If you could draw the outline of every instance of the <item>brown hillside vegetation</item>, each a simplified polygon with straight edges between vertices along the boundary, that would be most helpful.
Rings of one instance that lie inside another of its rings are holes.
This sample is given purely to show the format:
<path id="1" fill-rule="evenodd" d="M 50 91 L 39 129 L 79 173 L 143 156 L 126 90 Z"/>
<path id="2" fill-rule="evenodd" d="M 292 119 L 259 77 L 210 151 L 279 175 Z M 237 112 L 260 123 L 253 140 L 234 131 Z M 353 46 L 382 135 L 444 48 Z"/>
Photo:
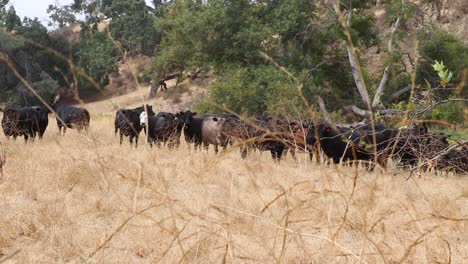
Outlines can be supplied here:
<path id="1" fill-rule="evenodd" d="M 91 122 L 91 129 L 88 135 L 81 135 L 72 130 L 64 137 L 59 137 L 53 119 L 43 140 L 30 144 L 24 144 L 23 140 L 7 141 L 1 135 L 1 148 L 6 150 L 6 165 L 0 183 L 0 262 L 15 263 L 274 263 L 466 263 L 468 259 L 468 239 L 466 235 L 468 211 L 468 178 L 449 175 L 422 174 L 405 181 L 408 172 L 392 167 L 386 172 L 377 169 L 373 172 L 349 167 L 309 163 L 305 155 L 296 162 L 289 157 L 276 165 L 267 154 L 252 153 L 246 160 L 242 160 L 236 147 L 231 148 L 216 156 L 211 152 L 195 152 L 183 144 L 176 150 L 151 148 L 143 141 L 137 149 L 131 149 L 127 142 L 121 147 L 113 133 L 113 116 L 109 114 L 93 114 Z"/>

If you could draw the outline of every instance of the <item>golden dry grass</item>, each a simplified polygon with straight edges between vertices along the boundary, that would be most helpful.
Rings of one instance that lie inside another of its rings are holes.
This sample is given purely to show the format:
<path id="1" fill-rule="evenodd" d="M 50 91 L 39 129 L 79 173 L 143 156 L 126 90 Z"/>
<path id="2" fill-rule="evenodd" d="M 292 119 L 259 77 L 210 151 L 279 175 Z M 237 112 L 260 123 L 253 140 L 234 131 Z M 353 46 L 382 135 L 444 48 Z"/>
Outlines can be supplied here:
<path id="1" fill-rule="evenodd" d="M 279 164 L 275 164 L 267 153 L 251 153 L 247 160 L 242 160 L 236 148 L 218 154 L 189 151 L 184 143 L 178 150 L 150 149 L 141 134 L 139 149 L 131 149 L 127 141 L 122 147 L 113 134 L 113 114 L 92 115 L 90 134 L 86 136 L 70 130 L 65 137 L 58 136 L 55 121 L 51 121 L 44 140 L 25 145 L 22 140 L 6 142 L 4 137 L 0 135 L 1 147 L 7 150 L 7 159 L 0 185 L 0 263 L 278 263 L 468 263 L 468 178 L 464 177 L 429 173 L 404 181 L 409 172 L 393 168 L 385 172 L 309 163 L 305 155 L 301 155 L 297 162 L 288 157 Z"/>

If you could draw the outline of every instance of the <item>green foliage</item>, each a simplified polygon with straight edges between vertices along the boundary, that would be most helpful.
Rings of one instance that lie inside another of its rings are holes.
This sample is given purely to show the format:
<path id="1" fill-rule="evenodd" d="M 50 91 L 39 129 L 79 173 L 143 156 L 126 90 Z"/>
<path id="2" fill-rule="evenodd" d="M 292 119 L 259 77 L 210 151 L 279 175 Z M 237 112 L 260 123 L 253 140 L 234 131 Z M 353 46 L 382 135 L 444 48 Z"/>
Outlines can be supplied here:
<path id="1" fill-rule="evenodd" d="M 68 46 L 64 39 L 57 36 L 51 36 L 43 25 L 36 19 L 33 20 L 25 18 L 22 24 L 15 28 L 16 33 L 12 34 L 0 29 L 0 51 L 7 55 L 18 72 L 22 76 L 37 89 L 39 94 L 47 96 L 59 86 L 66 84 L 66 79 L 69 75 L 68 63 L 54 55 L 51 51 L 52 49 L 60 53 L 68 55 Z M 38 101 L 20 81 L 7 64 L 0 62 L 0 100 L 18 104 L 24 104 L 37 103 Z M 57 69 L 61 69 L 60 73 Z"/>
<path id="2" fill-rule="evenodd" d="M 248 0 L 230 1 L 216 0 L 210 1 L 206 4 L 197 1 L 179 0 L 168 6 L 164 17 L 157 19 L 156 27 L 165 34 L 161 46 L 162 56 L 157 56 L 156 63 L 158 68 L 164 70 L 170 68 L 173 64 L 187 68 L 194 66 L 205 66 L 212 65 L 218 68 L 227 62 L 244 64 L 255 63 L 259 60 L 258 50 L 261 50 L 261 41 L 266 33 L 255 14 L 253 6 Z"/>
<path id="3" fill-rule="evenodd" d="M 21 19 L 17 15 L 15 10 L 13 6 L 10 6 L 8 10 L 5 15 L 4 25 L 6 30 L 6 31 L 11 32 L 12 30 L 16 29 L 21 26 Z"/>
<path id="4" fill-rule="evenodd" d="M 352 16 L 350 26 L 350 31 L 353 41 L 354 45 L 364 45 L 365 47 L 369 47 L 373 46 L 377 44 L 378 40 L 377 34 L 373 25 L 375 24 L 375 17 L 373 13 L 367 13 L 369 14 L 362 15 L 356 14 Z"/>
<path id="5" fill-rule="evenodd" d="M 50 26 L 57 26 L 61 28 L 65 27 L 77 22 L 77 19 L 71 6 L 70 5 L 66 5 L 62 7 L 61 7 L 54 5 L 49 5 L 47 11 L 49 15 L 49 16 L 52 21 L 47 24 Z"/>
<path id="6" fill-rule="evenodd" d="M 118 50 L 113 41 L 109 37 L 107 32 L 98 32 L 93 34 L 90 39 L 82 40 L 76 47 L 77 51 L 75 55 L 77 60 L 77 63 L 86 73 L 90 77 L 98 83 L 101 87 L 95 87 L 90 83 L 81 77 L 80 88 L 86 90 L 93 89 L 95 90 L 104 87 L 109 81 L 109 75 L 111 72 L 116 70 L 118 58 Z"/>
<path id="7" fill-rule="evenodd" d="M 463 70 L 468 68 L 468 46 L 464 44 L 461 40 L 457 38 L 453 35 L 446 31 L 435 27 L 428 27 L 430 28 L 425 28 L 418 33 L 420 57 L 421 55 L 420 64 L 418 68 L 417 81 L 424 84 L 426 79 L 433 87 L 439 86 L 440 78 L 437 71 L 434 71 L 433 65 L 434 61 L 444 61 L 445 67 L 453 72 L 453 80 L 460 80 Z"/>
<path id="8" fill-rule="evenodd" d="M 240 66 L 230 66 L 221 71 L 218 79 L 210 91 L 209 97 L 199 102 L 196 106 L 196 110 L 202 113 L 211 112 L 224 112 L 228 110 L 244 115 L 266 114 L 275 115 L 280 115 L 289 114 L 296 109 L 298 113 L 304 113 L 306 109 L 303 104 L 301 99 L 298 94 L 297 85 L 274 66 L 262 66 L 254 68 L 247 68 Z"/>
<path id="9" fill-rule="evenodd" d="M 390 1 L 386 1 L 385 8 L 386 6 L 386 20 L 388 24 L 390 24 L 394 22 L 399 16 L 401 23 L 401 24 L 405 24 L 415 13 L 417 9 L 417 6 L 413 3 L 409 1 L 395 0 L 388 0 Z"/>
<path id="10" fill-rule="evenodd" d="M 55 93 L 60 87 L 58 81 L 54 80 L 49 74 L 45 72 L 41 72 L 40 75 L 39 81 L 32 83 L 32 86 L 39 95 L 47 102 Z M 23 98 L 18 98 L 17 101 L 25 100 L 24 105 L 40 105 L 41 101 L 35 95 L 28 91 Z"/>
<path id="11" fill-rule="evenodd" d="M 152 56 L 154 48 L 160 41 L 160 35 L 153 25 L 155 17 L 150 11 L 143 0 L 114 0 L 112 3 L 104 8 L 104 14 L 111 19 L 109 25 L 110 31 L 114 39 L 120 42 L 123 47 L 132 54 L 139 54 L 143 53 Z"/>
<path id="12" fill-rule="evenodd" d="M 443 88 L 445 88 L 448 83 L 449 83 L 453 76 L 453 72 L 449 71 L 446 67 L 442 61 L 438 62 L 437 59 L 433 65 L 432 65 L 434 70 L 436 71 L 440 79 L 440 83 Z"/>
<path id="13" fill-rule="evenodd" d="M 464 119 L 464 104 L 461 102 L 451 102 L 449 103 L 443 104 L 435 108 L 428 114 L 428 118 L 438 120 L 443 120 L 448 122 L 452 124 L 463 123 Z"/>
<path id="14" fill-rule="evenodd" d="M 337 110 L 345 103 L 355 103 L 357 93 L 351 73 L 346 51 L 341 43 L 337 27 L 336 18 L 331 15 L 324 20 L 316 15 L 316 7 L 313 1 L 304 0 L 282 1 L 262 1 L 258 3 L 246 0 L 239 1 L 217 0 L 205 2 L 199 1 L 177 0 L 165 8 L 165 16 L 157 20 L 156 26 L 164 35 L 161 45 L 161 52 L 155 59 L 156 70 L 163 73 L 169 71 L 176 65 L 188 69 L 198 67 L 211 68 L 225 80 L 230 75 L 230 82 L 219 80 L 216 92 L 211 93 L 208 106 L 206 100 L 199 103 L 199 108 L 213 111 L 213 105 L 227 105 L 242 113 L 282 112 L 261 100 L 265 95 L 260 87 L 250 88 L 249 82 L 257 80 L 268 83 L 268 87 L 281 87 L 267 80 L 270 76 L 270 72 L 265 70 L 256 70 L 272 67 L 270 63 L 259 55 L 259 51 L 265 51 L 275 62 L 296 73 L 298 78 L 305 81 L 304 92 L 308 100 L 312 99 L 314 94 L 322 95 L 326 101 L 340 103 L 330 103 L 330 110 Z M 364 14 L 362 18 L 356 19 L 354 24 L 356 36 L 371 45 L 376 41 L 371 31 L 373 16 Z M 290 98 L 289 106 L 293 109 L 303 103 L 298 98 L 297 84 L 290 84 L 282 87 L 295 87 L 288 90 L 280 90 L 276 94 L 282 98 L 276 108 L 286 110 L 286 101 Z M 254 103 L 244 108 L 234 106 L 248 100 L 244 97 L 253 97 Z M 221 95 L 223 88 L 230 96 Z M 226 69 L 236 69 L 227 74 Z M 277 70 L 275 74 L 285 74 Z M 238 97 L 232 96 L 236 92 Z"/>

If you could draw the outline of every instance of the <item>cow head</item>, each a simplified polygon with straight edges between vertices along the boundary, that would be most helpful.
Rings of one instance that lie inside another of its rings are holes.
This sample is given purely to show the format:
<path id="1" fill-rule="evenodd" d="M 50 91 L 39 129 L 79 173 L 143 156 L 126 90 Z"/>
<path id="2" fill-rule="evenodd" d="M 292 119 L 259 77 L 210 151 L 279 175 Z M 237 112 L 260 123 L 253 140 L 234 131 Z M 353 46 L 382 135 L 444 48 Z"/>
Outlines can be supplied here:
<path id="1" fill-rule="evenodd" d="M 145 112 L 146 112 L 148 116 L 154 116 L 155 114 L 155 112 L 153 110 L 151 105 L 145 104 L 147 105 L 143 105 L 144 111 Z"/>
<path id="2" fill-rule="evenodd" d="M 190 124 L 192 120 L 197 114 L 196 112 L 192 112 L 188 110 L 189 111 L 182 112 L 182 110 L 179 114 L 180 121 L 186 126 L 190 125 Z"/>
<path id="3" fill-rule="evenodd" d="M 11 121 L 16 120 L 18 119 L 18 115 L 16 110 L 12 108 L 7 108 L 3 110 L 4 114 L 4 115 L 7 119 Z"/>
<path id="4" fill-rule="evenodd" d="M 146 129 L 148 122 L 148 115 L 144 110 L 140 115 L 139 117 L 140 121 L 140 125 L 143 129 L 146 135 Z"/>

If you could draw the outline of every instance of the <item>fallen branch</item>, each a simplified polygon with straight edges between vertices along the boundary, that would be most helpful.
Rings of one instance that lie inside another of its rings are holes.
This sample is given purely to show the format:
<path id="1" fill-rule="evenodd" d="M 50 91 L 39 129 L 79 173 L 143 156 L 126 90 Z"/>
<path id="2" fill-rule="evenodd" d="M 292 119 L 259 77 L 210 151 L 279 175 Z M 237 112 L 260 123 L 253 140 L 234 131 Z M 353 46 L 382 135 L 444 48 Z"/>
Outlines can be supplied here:
<path id="1" fill-rule="evenodd" d="M 390 96 L 390 101 L 393 101 L 400 97 L 402 95 L 410 91 L 411 91 L 411 86 L 407 86 L 397 91 Z"/>
<path id="2" fill-rule="evenodd" d="M 429 111 L 442 104 L 443 104 L 451 102 L 461 102 L 468 103 L 468 99 L 456 98 L 452 99 L 450 99 L 439 101 L 429 106 L 422 110 L 417 112 L 415 115 L 421 115 Z"/>
<path id="3" fill-rule="evenodd" d="M 350 106 L 345 106 L 344 109 L 355 114 L 365 118 L 368 118 L 372 116 L 371 112 L 367 110 L 361 109 L 354 105 L 348 105 Z M 403 114 L 403 111 L 396 109 L 386 109 L 382 110 L 379 110 L 381 116 L 395 115 L 399 115 Z"/>

